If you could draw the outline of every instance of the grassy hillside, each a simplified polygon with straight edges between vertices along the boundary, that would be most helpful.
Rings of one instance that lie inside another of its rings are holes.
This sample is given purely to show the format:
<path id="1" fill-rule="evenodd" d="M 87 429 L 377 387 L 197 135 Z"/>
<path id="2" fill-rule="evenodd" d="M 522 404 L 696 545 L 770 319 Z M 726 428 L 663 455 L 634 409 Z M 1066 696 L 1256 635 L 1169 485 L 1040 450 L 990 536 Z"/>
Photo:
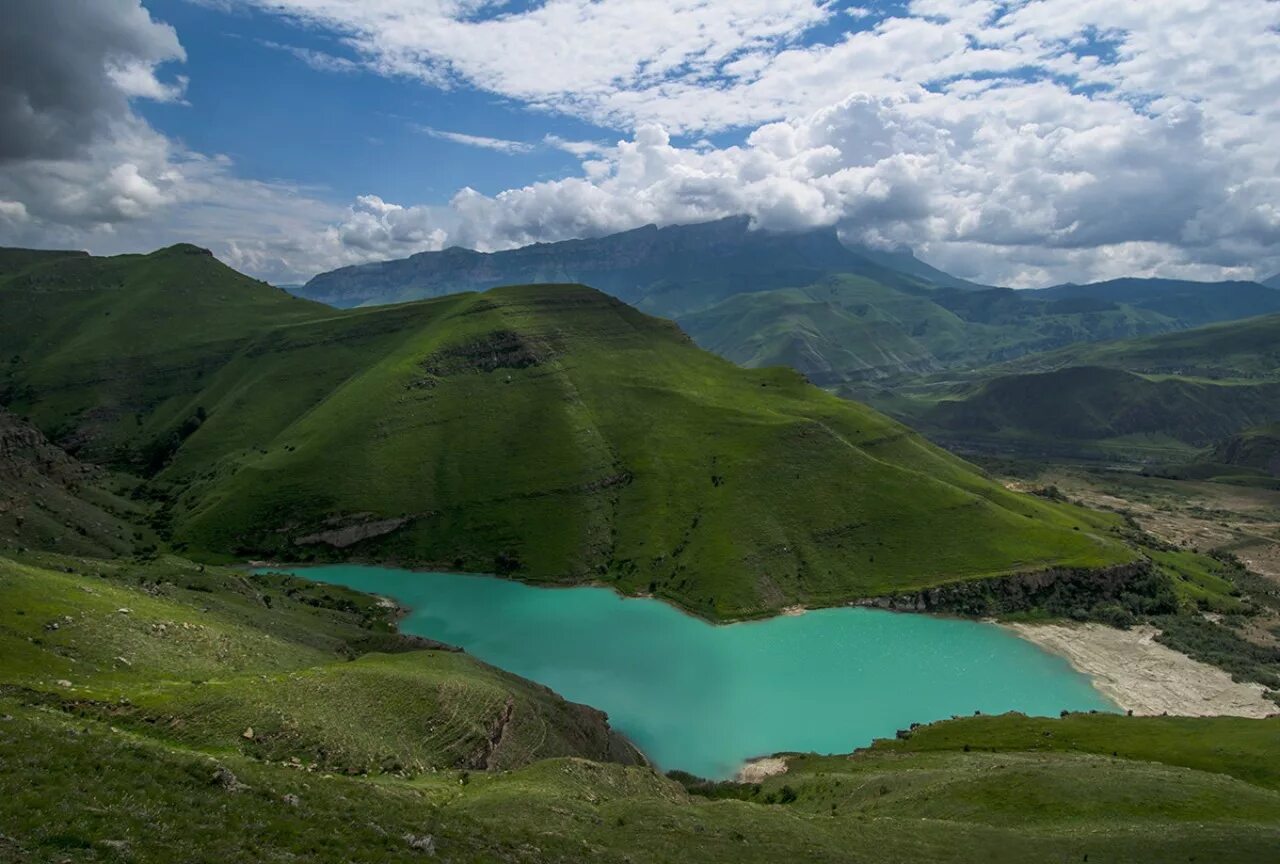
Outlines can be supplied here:
<path id="1" fill-rule="evenodd" d="M 163 441 L 190 419 L 185 404 L 203 378 L 217 370 L 264 329 L 328 314 L 324 306 L 300 300 L 227 268 L 202 249 L 182 244 L 147 255 L 126 255 L 109 258 L 55 257 L 0 278 L 0 402 L 27 416 L 69 450 L 90 460 L 110 460 L 146 471 L 154 456 L 137 443 Z"/>
<path id="2" fill-rule="evenodd" d="M 601 715 L 459 654 L 394 635 L 387 610 L 376 598 L 277 574 L 252 576 L 169 558 L 147 563 L 36 554 L 0 561 L 0 852 L 5 861 L 493 861 L 771 861 L 966 862 L 976 860 L 1259 861 L 1280 843 L 1280 720 L 1194 719 L 1074 715 L 1058 720 L 981 716 L 925 726 L 849 756 L 788 756 L 788 772 L 757 784 L 681 783 L 634 764 L 635 753 L 609 731 Z"/>
<path id="3" fill-rule="evenodd" d="M 28 317 L 3 335 L 16 349 L 7 390 L 10 402 L 75 449 L 152 476 L 152 492 L 173 492 L 166 535 L 190 554 L 297 559 L 360 558 L 466 569 L 550 582 L 603 581 L 627 592 L 655 593 L 709 617 L 760 614 L 794 602 L 823 603 L 1016 571 L 1109 565 L 1132 558 L 1100 516 L 1010 492 L 884 416 L 817 390 L 788 369 L 745 371 L 695 348 L 677 328 L 581 285 L 512 288 L 404 305 L 340 312 L 295 299 L 232 272 L 192 246 L 150 255 L 45 264 L 0 282 L 0 303 Z M 36 352 L 33 332 L 51 341 L 56 350 Z"/>
<path id="4" fill-rule="evenodd" d="M 102 561 L 35 554 L 23 562 L 0 557 L 0 681 L 5 691 L 29 702 L 161 737 L 170 744 L 267 760 L 301 759 L 314 768 L 351 773 L 417 774 L 437 768 L 508 769 L 545 757 L 570 755 L 634 763 L 640 758 L 626 741 L 611 731 L 600 711 L 568 703 L 545 688 L 480 663 L 466 655 L 393 634 L 389 608 L 369 596 L 282 576 L 250 576 L 170 558 L 148 563 Z"/>
<path id="5" fill-rule="evenodd" d="M 1280 420 L 1280 316 L 1270 315 L 1149 337 L 1070 347 L 972 371 L 934 375 L 884 394 L 868 388 L 852 391 L 950 445 L 972 450 L 1011 446 L 1029 454 L 1128 456 L 1167 462 L 1199 458 L 1197 452 L 1248 428 Z"/>
<path id="6" fill-rule="evenodd" d="M 885 284 L 868 277 L 834 276 L 812 285 L 736 295 L 703 311 L 680 317 L 681 324 L 701 346 L 748 367 L 789 365 L 823 386 L 872 381 L 902 382 L 916 376 L 951 369 L 972 369 L 1070 345 L 1176 331 L 1210 322 L 1280 310 L 1280 293 L 1253 283 L 1175 283 L 1162 280 L 1133 280 L 1032 291 Z"/>

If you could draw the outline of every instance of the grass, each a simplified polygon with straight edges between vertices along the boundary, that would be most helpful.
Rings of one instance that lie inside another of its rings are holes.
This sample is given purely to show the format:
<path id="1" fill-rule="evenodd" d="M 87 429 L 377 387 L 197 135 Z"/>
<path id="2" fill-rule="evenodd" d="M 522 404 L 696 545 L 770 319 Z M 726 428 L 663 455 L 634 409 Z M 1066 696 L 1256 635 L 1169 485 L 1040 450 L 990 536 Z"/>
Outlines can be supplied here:
<path id="1" fill-rule="evenodd" d="M 628 593 L 653 593 L 707 618 L 749 617 L 799 602 L 815 605 L 1055 566 L 1102 567 L 1133 558 L 1110 526 L 1076 508 L 1012 493 L 883 415 L 818 390 L 787 369 L 742 370 L 693 346 L 678 329 L 585 287 L 557 285 L 508 288 L 391 307 L 338 311 L 289 297 L 223 267 L 191 246 L 146 255 L 58 260 L 23 271 L 0 284 L 0 310 L 14 313 L 6 338 L 21 343 L 8 375 L 12 406 L 80 452 L 148 476 L 151 494 L 173 496 L 156 528 L 181 553 L 212 562 L 255 556 L 294 561 L 346 558 L 495 573 L 538 582 L 602 582 Z M 35 352 L 34 341 L 58 330 L 54 351 Z"/>
<path id="2" fill-rule="evenodd" d="M 741 798 L 707 799 L 645 769 L 572 760 L 546 760 L 506 774 L 444 772 L 412 780 L 352 778 L 164 745 L 153 738 L 3 699 L 0 727 L 0 813 L 5 823 L 2 851 L 10 861 L 43 861 L 416 861 L 427 857 L 409 842 L 429 836 L 437 857 L 451 861 L 767 862 L 802 856 L 809 861 L 939 862 L 1051 860 L 1145 862 L 1177 860 L 1265 861 L 1280 841 L 1274 773 L 1255 757 L 1273 754 L 1275 723 L 1245 720 L 1236 729 L 1197 719 L 1150 739 L 1151 724 L 1120 718 L 1049 721 L 1054 738 L 983 728 L 1004 720 L 931 726 L 955 743 L 926 745 L 918 730 L 907 752 L 873 750 L 853 757 L 793 757 L 789 774 L 768 780 L 756 794 L 744 786 Z M 1148 753 L 1164 746 L 1204 768 L 1131 755 L 1090 754 L 1116 739 L 1144 741 Z M 961 743 L 988 735 L 999 744 L 989 752 L 964 752 Z M 230 771 L 243 788 L 233 792 L 216 779 L 219 768 Z M 1211 730 L 1225 756 L 1200 751 Z M 1238 768 L 1234 758 L 1255 755 L 1251 768 Z"/>
<path id="3" fill-rule="evenodd" d="M 468 656 L 399 637 L 392 632 L 388 608 L 367 595 L 278 575 L 251 576 L 171 558 L 149 563 L 108 562 L 42 555 L 26 563 L 0 558 L 0 646 L 3 689 L 40 705 L 152 734 L 172 744 L 269 760 L 302 759 L 309 765 L 352 773 L 418 774 L 441 767 L 510 768 L 543 757 L 570 755 L 636 761 L 633 749 L 609 729 L 602 713 L 566 702 L 547 689 L 488 666 Z"/>

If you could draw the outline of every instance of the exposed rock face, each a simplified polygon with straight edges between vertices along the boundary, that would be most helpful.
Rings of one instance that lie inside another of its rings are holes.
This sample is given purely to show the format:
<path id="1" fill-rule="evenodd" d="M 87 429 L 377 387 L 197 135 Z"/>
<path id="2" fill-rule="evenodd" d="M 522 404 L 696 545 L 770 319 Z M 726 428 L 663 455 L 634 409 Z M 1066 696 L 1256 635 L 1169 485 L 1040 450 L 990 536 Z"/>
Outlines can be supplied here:
<path id="1" fill-rule="evenodd" d="M 118 516 L 104 510 L 99 503 L 104 493 L 98 485 L 106 476 L 102 469 L 81 462 L 48 440 L 37 428 L 0 407 L 0 543 L 11 542 L 86 554 L 126 554 L 134 548 L 133 529 Z"/>
<path id="2" fill-rule="evenodd" d="M 1148 560 L 1101 569 L 1057 568 L 996 578 L 952 583 L 913 593 L 898 594 L 860 600 L 857 605 L 898 611 L 947 612 L 976 616 L 999 614 L 1038 608 L 1069 610 L 1078 606 L 1087 609 L 1097 604 L 1118 600 L 1126 592 L 1146 595 L 1150 580 L 1160 578 Z"/>
<path id="3" fill-rule="evenodd" d="M 294 542 L 299 545 L 309 545 L 322 544 L 340 549 L 352 546 L 364 540 L 392 533 L 411 521 L 409 517 L 396 517 L 387 519 L 365 521 L 333 528 L 296 538 Z"/>

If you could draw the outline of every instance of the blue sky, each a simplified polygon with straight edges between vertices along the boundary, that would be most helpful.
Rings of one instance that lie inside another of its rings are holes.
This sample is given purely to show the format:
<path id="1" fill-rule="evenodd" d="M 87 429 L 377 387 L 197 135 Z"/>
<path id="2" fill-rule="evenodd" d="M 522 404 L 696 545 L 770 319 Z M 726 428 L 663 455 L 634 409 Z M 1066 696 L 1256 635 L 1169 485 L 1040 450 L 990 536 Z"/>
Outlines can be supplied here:
<path id="1" fill-rule="evenodd" d="M 458 245 L 485 250 L 744 214 L 762 231 L 834 226 L 851 242 L 914 250 L 926 260 L 968 279 L 1021 287 L 1131 275 L 1254 279 L 1280 269 L 1280 63 L 1280 2 L 1233 0 L 1230 16 L 1208 0 L 1163 0 L 1158 4 L 1085 0 L 97 0 L 8 0 L 0 50 L 9 59 L 0 91 L 0 244 L 79 247 L 103 254 L 198 242 L 245 272 L 287 283 L 339 266 Z"/>
<path id="2" fill-rule="evenodd" d="M 182 72 L 190 78 L 184 103 L 140 103 L 141 113 L 157 128 L 201 152 L 226 154 L 250 177 L 285 180 L 310 187 L 340 203 L 368 193 L 392 200 L 444 203 L 465 183 L 488 195 L 537 179 L 552 179 L 579 173 L 577 159 L 548 145 L 514 155 L 431 137 L 420 126 L 539 145 L 548 133 L 574 140 L 617 138 L 619 133 L 573 119 L 530 110 L 510 100 L 458 84 L 445 91 L 402 77 L 386 77 L 364 71 L 338 72 L 316 69 L 274 44 L 355 60 L 334 35 L 247 7 L 234 10 L 196 5 L 184 0 L 150 0 L 145 4 L 155 17 L 175 27 L 188 56 Z"/>

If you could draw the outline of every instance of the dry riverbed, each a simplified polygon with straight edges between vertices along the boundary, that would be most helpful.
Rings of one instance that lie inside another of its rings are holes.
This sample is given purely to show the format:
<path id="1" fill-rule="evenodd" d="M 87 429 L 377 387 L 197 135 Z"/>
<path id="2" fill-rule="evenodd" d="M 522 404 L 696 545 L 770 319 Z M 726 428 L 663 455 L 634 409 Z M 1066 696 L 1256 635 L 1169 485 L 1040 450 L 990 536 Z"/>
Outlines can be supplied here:
<path id="1" fill-rule="evenodd" d="M 1249 717 L 1263 717 L 1280 712 L 1280 707 L 1265 696 L 1266 690 L 1260 684 L 1234 682 L 1226 671 L 1195 660 L 1154 641 L 1158 631 L 1152 626 L 1137 626 L 1125 631 L 1099 624 L 1048 624 L 1014 623 L 1005 625 L 1023 638 L 1067 659 L 1075 669 L 1091 677 L 1096 688 L 1122 709 L 1131 711 L 1136 715 L 1172 715 L 1195 716 L 1226 715 Z"/>

